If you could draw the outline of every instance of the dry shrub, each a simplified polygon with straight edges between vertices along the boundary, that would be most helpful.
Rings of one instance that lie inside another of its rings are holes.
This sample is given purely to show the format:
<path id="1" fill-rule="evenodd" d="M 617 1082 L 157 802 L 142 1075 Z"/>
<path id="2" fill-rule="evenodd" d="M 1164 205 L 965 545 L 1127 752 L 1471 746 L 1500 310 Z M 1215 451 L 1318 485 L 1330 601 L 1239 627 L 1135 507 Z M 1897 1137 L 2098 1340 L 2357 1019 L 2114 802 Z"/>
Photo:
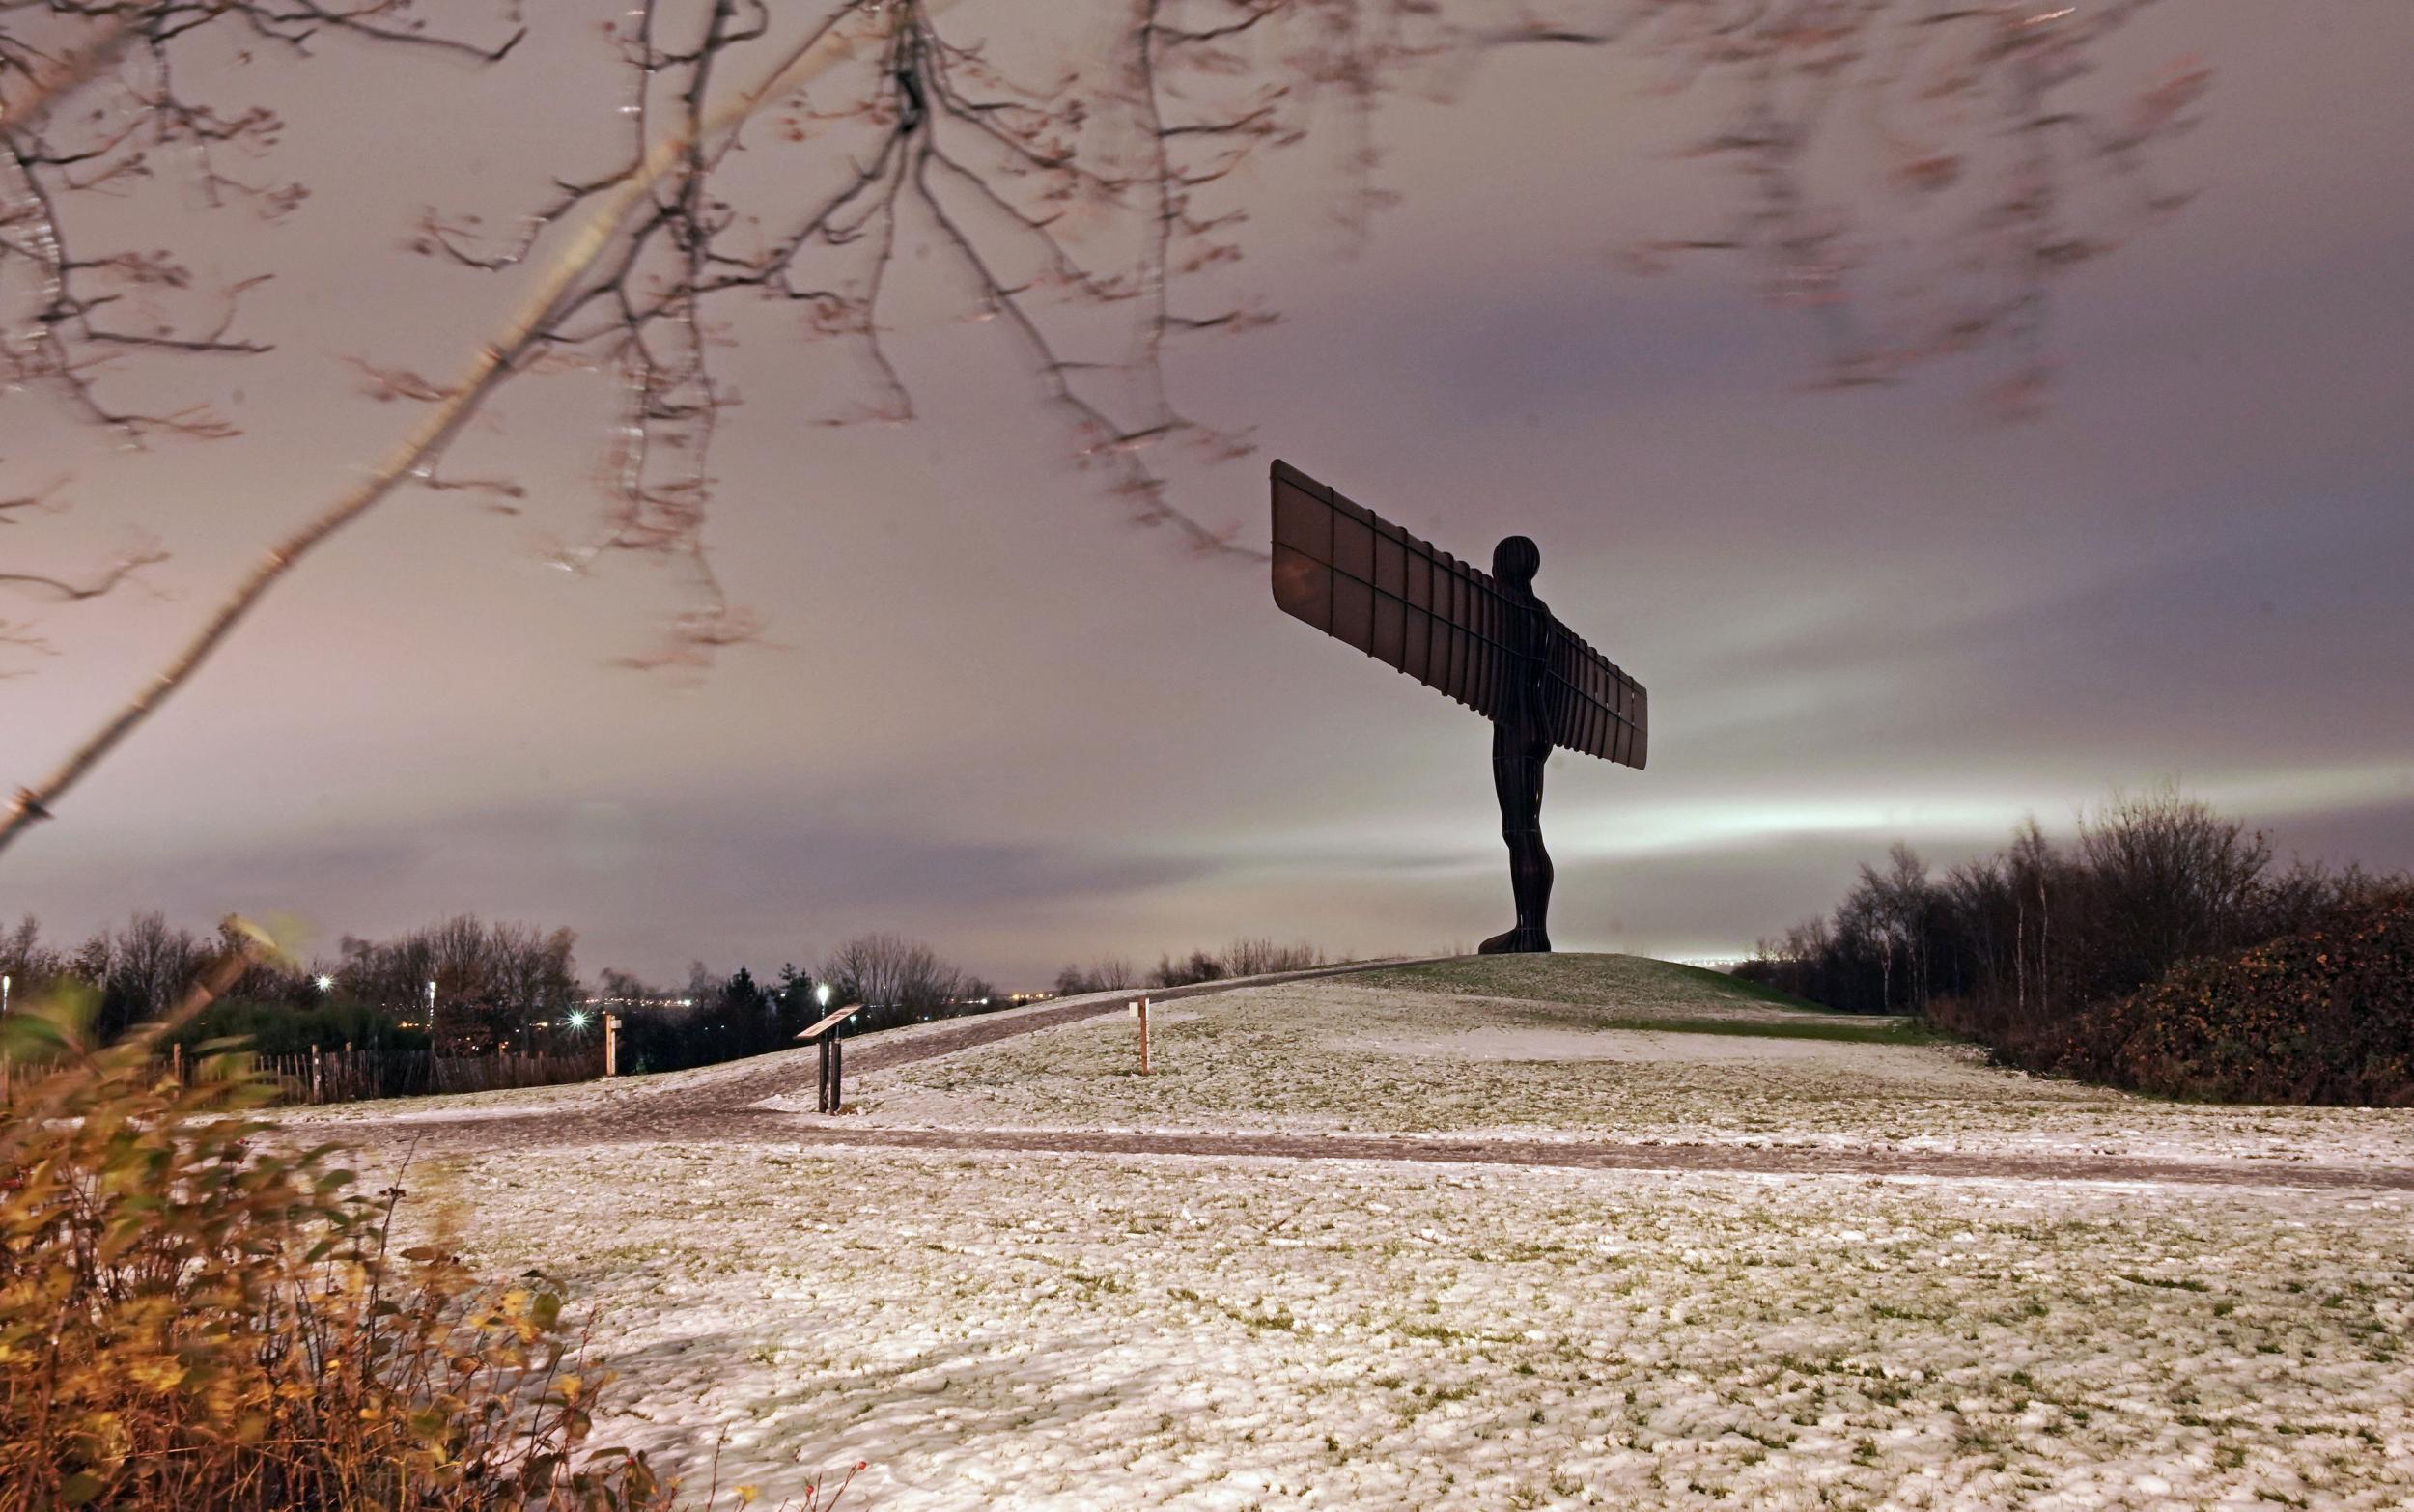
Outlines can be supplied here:
<path id="1" fill-rule="evenodd" d="M 456 1257 L 433 1246 L 387 1252 L 396 1190 L 365 1197 L 325 1148 L 284 1154 L 258 1140 L 263 1126 L 242 1116 L 270 1093 L 239 1070 L 183 1086 L 149 1072 L 150 1035 L 97 1049 L 83 1042 L 77 1014 L 54 1003 L 0 1023 L 0 1050 L 57 1068 L 14 1112 L 0 1113 L 0 1512 L 66 1507 L 229 1512 L 275 1509 L 625 1509 L 668 1507 L 671 1494 L 639 1455 L 585 1447 L 592 1412 L 608 1376 L 590 1367 L 583 1336 L 565 1323 L 561 1291 L 534 1274 L 503 1288 L 482 1287 Z"/>

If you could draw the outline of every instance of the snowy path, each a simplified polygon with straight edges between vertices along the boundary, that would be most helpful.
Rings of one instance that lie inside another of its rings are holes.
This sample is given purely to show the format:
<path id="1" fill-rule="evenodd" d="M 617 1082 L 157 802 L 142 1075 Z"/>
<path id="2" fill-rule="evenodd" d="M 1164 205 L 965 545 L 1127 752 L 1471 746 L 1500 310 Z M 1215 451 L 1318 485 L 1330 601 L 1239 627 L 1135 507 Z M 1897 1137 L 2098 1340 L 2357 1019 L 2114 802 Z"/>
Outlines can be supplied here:
<path id="1" fill-rule="evenodd" d="M 652 1114 L 560 1118 L 535 1116 L 361 1126 L 381 1139 L 408 1139 L 422 1154 L 518 1151 L 621 1144 L 758 1145 L 797 1152 L 848 1148 L 1442 1163 L 1602 1170 L 2233 1186 L 2284 1190 L 2414 1191 L 2414 1171 L 2400 1166 L 2351 1167 L 2242 1161 L 2151 1161 L 2080 1157 L 2006 1156 L 1873 1148 L 1641 1143 L 1632 1141 L 1466 1139 L 1377 1135 L 839 1127 L 802 1115 L 741 1107 L 713 1109 L 666 1108 Z"/>

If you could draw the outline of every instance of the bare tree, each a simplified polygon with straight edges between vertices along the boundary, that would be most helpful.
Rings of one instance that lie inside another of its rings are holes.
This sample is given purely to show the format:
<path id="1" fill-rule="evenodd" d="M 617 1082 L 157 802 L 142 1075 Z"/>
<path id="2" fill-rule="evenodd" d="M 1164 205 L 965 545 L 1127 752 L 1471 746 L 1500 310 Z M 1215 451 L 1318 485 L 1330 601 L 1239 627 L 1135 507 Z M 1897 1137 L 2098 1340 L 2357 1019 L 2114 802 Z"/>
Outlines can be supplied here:
<path id="1" fill-rule="evenodd" d="M 836 948 L 820 968 L 820 974 L 847 1000 L 874 1008 L 930 1009 L 963 996 L 963 974 L 938 958 L 929 946 L 892 935 L 877 932 L 856 937 Z"/>
<path id="2" fill-rule="evenodd" d="M 2024 1015 L 2041 1022 L 2050 1016 L 2052 997 L 2052 909 L 2063 866 L 2032 814 L 2016 828 L 2006 860 L 2015 895 L 2015 957 L 2018 998 Z M 2036 941 L 2033 956 L 2024 948 L 2031 938 Z"/>
<path id="3" fill-rule="evenodd" d="M 1263 150 L 1337 141 L 1355 226 L 1382 204 L 1374 106 L 1395 88 L 1446 91 L 1478 60 L 1508 48 L 1628 45 L 1664 64 L 1672 87 L 1714 76 L 1734 90 L 1734 117 L 1701 151 L 1739 168 L 1745 194 L 1732 225 L 1637 246 L 1641 266 L 1682 251 L 1729 250 L 1754 258 L 1772 294 L 1827 322 L 1830 382 L 1887 382 L 1920 359 L 2005 339 L 2017 354 L 1997 400 L 2017 411 L 2044 388 L 2043 324 L 2051 280 L 2178 202 L 2147 175 L 2147 149 L 2186 125 L 2203 71 L 2182 68 L 2107 104 L 2074 95 L 2100 43 L 2152 0 L 2044 11 L 1989 0 L 1566 0 L 1565 13 L 1401 0 L 1098 0 L 1074 48 L 1020 42 L 1022 21 L 938 0 L 829 0 L 799 9 L 753 0 L 639 0 L 603 27 L 622 78 L 621 133 L 557 172 L 554 188 L 499 233 L 467 211 L 433 210 L 415 219 L 414 249 L 521 290 L 516 311 L 446 379 L 364 358 L 355 363 L 376 393 L 424 411 L 388 455 L 229 588 L 157 674 L 17 798 L 0 828 L 3 849 L 183 685 L 298 561 L 406 487 L 472 490 L 509 506 L 521 485 L 445 468 L 463 430 L 511 379 L 535 374 L 613 385 L 622 418 L 604 442 L 607 503 L 597 530 L 559 553 L 567 567 L 628 551 L 676 564 L 692 595 L 663 645 L 632 663 L 691 666 L 757 634 L 757 619 L 723 594 L 706 547 L 714 439 L 735 399 L 715 353 L 768 307 L 790 335 L 833 344 L 861 367 L 860 405 L 833 422 L 908 419 L 914 402 L 882 337 L 896 258 L 915 238 L 956 278 L 966 316 L 1007 333 L 1075 456 L 1129 512 L 1204 553 L 1253 555 L 1174 498 L 1164 461 L 1177 445 L 1225 457 L 1245 443 L 1190 418 L 1171 398 L 1165 356 L 1180 340 L 1248 329 L 1271 317 L 1248 297 L 1209 297 L 1244 249 L 1245 164 Z M 504 68 L 523 36 L 509 4 L 477 35 L 438 35 L 397 0 L 0 0 L 0 301 L 13 307 L 0 365 L 133 446 L 227 438 L 234 429 L 211 405 L 125 391 L 121 359 L 230 360 L 260 350 L 241 321 L 254 279 L 203 290 L 176 252 L 88 246 L 80 206 L 168 170 L 184 173 L 210 206 L 275 218 L 295 212 L 307 190 L 261 174 L 283 125 L 267 105 L 201 98 L 183 61 L 202 41 L 239 32 L 284 60 L 335 34 L 357 41 L 351 67 L 407 51 Z M 1883 280 L 1857 229 L 1873 213 L 1934 226 L 1936 297 L 1875 303 L 1902 318 L 1872 322 L 1856 286 Z M 142 543 L 98 565 L 0 569 L 0 586 L 60 601 L 104 597 L 160 559 Z M 1874 193 L 1831 186 L 1816 148 L 1835 146 L 1846 97 L 1861 104 L 1848 158 L 1886 164 Z M 2081 204 L 2080 184 L 2112 186 L 2110 206 Z"/>
<path id="4" fill-rule="evenodd" d="M 1134 987 L 1142 984 L 1142 972 L 1126 958 L 1109 956 L 1098 959 L 1086 967 L 1069 964 L 1058 972 L 1053 988 L 1057 995 L 1071 995 Z"/>
<path id="5" fill-rule="evenodd" d="M 66 974 L 68 962 L 65 955 L 42 940 L 39 922 L 31 913 L 22 917 L 15 929 L 0 935 L 0 974 L 11 978 L 14 993 L 32 993 L 38 986 Z"/>
<path id="6" fill-rule="evenodd" d="M 2215 814 L 2210 805 L 2167 787 L 2149 793 L 2119 795 L 2081 823 L 2077 856 L 2089 873 L 2091 911 L 2100 939 L 2093 973 L 2110 990 L 2124 990 L 2154 980 L 2182 960 L 2237 945 L 2258 919 L 2265 871 L 2273 854 L 2263 835 Z"/>
<path id="7" fill-rule="evenodd" d="M 1862 889 L 1867 894 L 1877 940 L 1885 953 L 1885 974 L 1890 982 L 1895 963 L 1899 961 L 1908 974 L 1909 997 L 1914 1007 L 1924 1008 L 1927 996 L 1927 923 L 1932 895 L 1927 867 L 1911 847 L 1899 840 L 1889 847 L 1887 870 L 1880 872 L 1865 863 L 1860 870 Z M 1881 1005 L 1892 1012 L 1891 994 Z"/>
<path id="8" fill-rule="evenodd" d="M 1277 945 L 1272 939 L 1261 937 L 1244 937 L 1235 939 L 1223 953 L 1222 964 L 1225 974 L 1236 977 L 1302 970 L 1325 964 L 1327 958 L 1322 950 L 1311 943 L 1304 941 L 1287 946 Z"/>
<path id="9" fill-rule="evenodd" d="M 109 985 L 123 995 L 130 1019 L 141 1022 L 159 1017 L 177 998 L 211 953 L 207 944 L 183 929 L 170 928 L 161 912 L 152 911 L 136 914 L 111 937 Z"/>
<path id="10" fill-rule="evenodd" d="M 1732 221 L 1694 238 L 1641 241 L 1627 251 L 1631 265 L 1650 272 L 1679 252 L 1715 251 L 1745 256 L 1759 271 L 1771 300 L 1811 312 L 1826 341 L 1824 385 L 1845 387 L 1895 381 L 1919 363 L 1997 343 L 2007 361 L 1982 396 L 2002 415 L 2034 414 L 2051 388 L 2053 365 L 2046 328 L 2055 282 L 2188 201 L 2152 172 L 2151 148 L 2191 126 L 2211 70 L 2184 57 L 2106 103 L 2074 98 L 2107 39 L 2129 25 L 2153 0 L 2117 0 L 2087 6 L 1896 3 L 1893 0 L 1707 0 L 1629 7 L 1624 14 L 1682 84 L 1714 73 L 1734 83 L 1734 108 L 1698 151 L 1734 170 L 1743 190 Z M 1869 209 L 1878 209 L 1889 231 L 1925 244 L 1915 268 L 1882 256 Z M 1853 155 L 1867 191 L 1858 198 L 1835 182 L 1839 149 Z M 1896 298 L 1855 297 L 1891 281 L 1907 291 Z"/>

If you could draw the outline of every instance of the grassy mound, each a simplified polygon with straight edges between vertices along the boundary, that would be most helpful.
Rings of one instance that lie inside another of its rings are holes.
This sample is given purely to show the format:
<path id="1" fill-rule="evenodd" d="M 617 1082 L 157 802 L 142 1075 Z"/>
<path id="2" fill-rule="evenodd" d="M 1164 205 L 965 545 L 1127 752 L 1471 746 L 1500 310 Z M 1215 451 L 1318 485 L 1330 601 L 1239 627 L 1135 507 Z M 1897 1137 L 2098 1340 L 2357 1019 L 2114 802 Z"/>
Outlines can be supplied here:
<path id="1" fill-rule="evenodd" d="M 2343 913 L 2320 927 L 2228 956 L 2185 964 L 2152 986 L 2082 1017 L 2057 1069 L 2147 1092 L 2214 1101 L 2391 1106 L 2414 1106 L 2414 892 L 2400 892 Z"/>
<path id="2" fill-rule="evenodd" d="M 1842 1014 L 1771 988 L 1715 971 L 1655 959 L 1618 954 L 1552 954 L 1474 957 L 1351 974 L 1345 981 L 1372 987 L 1565 1005 L 1599 1011 L 1587 1016 L 1586 1026 L 1888 1044 L 1928 1043 L 1945 1037 L 1908 1020 Z"/>

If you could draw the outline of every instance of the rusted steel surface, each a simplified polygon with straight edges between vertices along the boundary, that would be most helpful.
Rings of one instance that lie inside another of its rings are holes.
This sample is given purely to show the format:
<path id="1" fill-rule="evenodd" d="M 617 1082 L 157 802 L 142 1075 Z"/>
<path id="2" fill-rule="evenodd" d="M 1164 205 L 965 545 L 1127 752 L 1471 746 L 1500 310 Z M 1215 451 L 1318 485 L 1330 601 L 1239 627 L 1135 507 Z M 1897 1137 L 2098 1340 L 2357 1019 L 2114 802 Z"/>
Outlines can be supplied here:
<path id="1" fill-rule="evenodd" d="M 1494 725 L 1492 767 L 1510 867 L 1516 923 L 1480 943 L 1482 954 L 1549 952 L 1547 914 L 1555 875 L 1539 824 L 1546 766 L 1553 748 L 1573 750 L 1641 770 L 1647 757 L 1648 700 L 1646 690 L 1557 619 L 1532 587 L 1541 564 L 1539 546 L 1523 535 L 1505 536 L 1495 547 L 1491 573 L 1481 572 L 1278 460 L 1272 464 L 1272 591 L 1282 610 L 1485 715 Z"/>

